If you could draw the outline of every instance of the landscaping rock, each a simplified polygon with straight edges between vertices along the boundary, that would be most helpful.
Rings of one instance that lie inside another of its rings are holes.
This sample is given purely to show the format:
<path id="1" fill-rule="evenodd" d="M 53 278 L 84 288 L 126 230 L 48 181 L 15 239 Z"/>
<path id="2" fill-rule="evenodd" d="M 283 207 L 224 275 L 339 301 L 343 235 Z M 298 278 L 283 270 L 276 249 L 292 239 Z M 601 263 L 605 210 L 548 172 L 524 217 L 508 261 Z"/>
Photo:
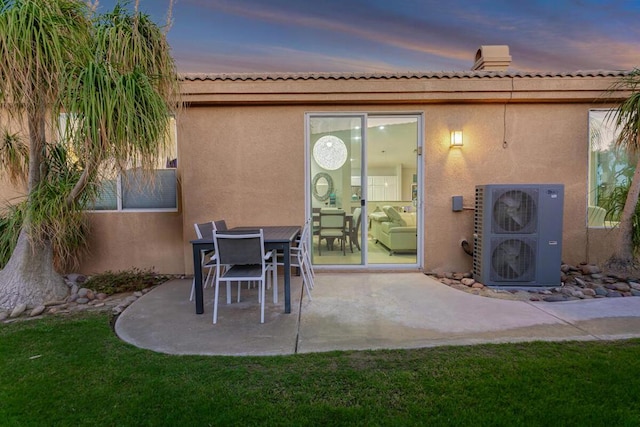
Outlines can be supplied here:
<path id="1" fill-rule="evenodd" d="M 616 282 L 616 283 L 606 286 L 609 289 L 616 290 L 620 292 L 626 292 L 630 291 L 630 287 L 627 283 L 621 282 Z"/>
<path id="2" fill-rule="evenodd" d="M 525 291 L 525 299 L 518 292 L 488 287 L 472 279 L 473 274 L 469 272 L 464 273 L 444 272 L 433 273 L 428 271 L 424 273 L 438 279 L 442 283 L 469 293 L 496 298 L 551 302 L 584 299 L 614 297 L 633 297 L 640 296 L 640 278 L 626 278 L 615 274 L 603 273 L 597 265 L 583 263 L 578 266 L 573 266 L 565 263 L 560 266 L 560 275 L 562 286 L 556 287 L 533 287 Z M 462 277 L 459 281 L 452 278 Z"/>
<path id="3" fill-rule="evenodd" d="M 23 303 L 16 306 L 12 311 L 9 317 L 11 318 L 15 318 L 19 316 L 26 310 L 27 306 L 27 305 Z"/>
<path id="4" fill-rule="evenodd" d="M 583 279 L 579 277 L 575 277 L 574 280 L 579 286 L 585 287 L 587 286 L 587 282 Z"/>
<path id="5" fill-rule="evenodd" d="M 29 316 L 32 317 L 37 316 L 41 314 L 45 311 L 46 308 L 45 305 L 41 305 L 36 307 L 30 312 Z"/>
<path id="6" fill-rule="evenodd" d="M 587 275 L 596 274 L 601 272 L 601 270 L 598 266 L 590 264 L 585 264 L 587 265 L 582 265 L 580 266 L 580 270 L 583 275 Z"/>
<path id="7" fill-rule="evenodd" d="M 600 286 L 595 289 L 595 291 L 596 295 L 603 296 L 607 296 L 608 292 L 607 289 L 602 286 Z"/>

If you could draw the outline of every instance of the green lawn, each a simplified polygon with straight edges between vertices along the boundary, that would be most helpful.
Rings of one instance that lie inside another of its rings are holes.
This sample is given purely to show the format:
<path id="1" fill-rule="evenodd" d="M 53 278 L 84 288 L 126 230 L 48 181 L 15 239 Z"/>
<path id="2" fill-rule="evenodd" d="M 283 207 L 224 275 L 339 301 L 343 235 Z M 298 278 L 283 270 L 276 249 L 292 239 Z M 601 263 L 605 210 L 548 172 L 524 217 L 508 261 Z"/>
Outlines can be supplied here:
<path id="1" fill-rule="evenodd" d="M 0 325 L 0 426 L 162 425 L 173 426 L 244 425 L 515 425 L 640 426 L 640 340 L 602 342 L 532 343 L 447 347 L 413 350 L 339 352 L 271 357 L 230 357 L 170 356 L 136 348 L 120 341 L 110 329 L 108 314 L 86 314 L 69 318 L 52 318 Z"/>

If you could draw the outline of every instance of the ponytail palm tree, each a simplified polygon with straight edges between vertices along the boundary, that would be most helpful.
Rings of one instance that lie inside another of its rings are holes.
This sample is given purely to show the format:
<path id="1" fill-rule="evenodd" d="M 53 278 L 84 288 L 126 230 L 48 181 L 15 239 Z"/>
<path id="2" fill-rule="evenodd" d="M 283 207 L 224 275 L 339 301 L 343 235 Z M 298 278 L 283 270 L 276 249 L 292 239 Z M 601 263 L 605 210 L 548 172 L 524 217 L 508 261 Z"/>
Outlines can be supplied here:
<path id="1" fill-rule="evenodd" d="M 635 257 L 633 240 L 634 214 L 637 208 L 640 195 L 640 148 L 640 69 L 635 69 L 615 85 L 613 89 L 629 90 L 631 94 L 622 102 L 618 108 L 611 113 L 611 119 L 619 131 L 615 143 L 616 147 L 623 150 L 639 159 L 632 177 L 620 219 L 619 231 L 614 252 L 605 265 L 610 269 L 629 272 L 638 270 L 640 266 Z"/>
<path id="2" fill-rule="evenodd" d="M 75 241 L 82 242 L 83 210 L 97 185 L 100 170 L 107 165 L 119 171 L 134 164 L 149 170 L 155 165 L 166 140 L 167 124 L 177 105 L 178 84 L 175 67 L 164 33 L 148 16 L 128 8 L 127 2 L 118 2 L 112 11 L 103 15 L 95 15 L 95 7 L 82 0 L 0 0 L 0 110 L 8 113 L 4 126 L 10 129 L 0 143 L 8 141 L 13 144 L 6 149 L 0 148 L 0 164 L 9 177 L 15 179 L 23 172 L 27 193 L 21 212 L 22 224 L 16 245 L 8 262 L 0 274 L 0 308 L 10 308 L 22 303 L 34 305 L 66 297 L 67 288 L 54 266 L 54 257 L 65 255 L 65 240 L 59 236 L 76 236 Z M 1 154 L 26 151 L 19 148 L 20 134 L 28 144 L 27 167 L 21 156 Z M 65 126 L 60 126 L 60 113 L 65 113 L 68 119 Z"/>

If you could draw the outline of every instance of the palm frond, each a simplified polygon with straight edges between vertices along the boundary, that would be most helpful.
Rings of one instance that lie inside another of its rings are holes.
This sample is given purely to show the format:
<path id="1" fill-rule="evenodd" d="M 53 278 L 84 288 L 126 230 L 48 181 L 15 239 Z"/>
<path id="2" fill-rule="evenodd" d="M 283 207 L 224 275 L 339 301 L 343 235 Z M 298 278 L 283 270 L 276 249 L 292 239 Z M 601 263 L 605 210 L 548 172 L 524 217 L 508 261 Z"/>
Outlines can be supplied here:
<path id="1" fill-rule="evenodd" d="M 621 103 L 617 109 L 611 110 L 608 116 L 613 122 L 619 131 L 619 135 L 615 141 L 616 146 L 633 155 L 640 152 L 640 69 L 635 69 L 614 85 L 613 89 L 622 89 L 631 91 L 631 94 Z"/>
<path id="2" fill-rule="evenodd" d="M 11 133 L 5 130 L 0 138 L 0 166 L 2 166 L 12 183 L 17 184 L 20 182 L 25 182 L 27 177 L 29 152 L 28 146 L 25 144 L 17 133 Z"/>
<path id="3" fill-rule="evenodd" d="M 0 92 L 11 106 L 9 111 L 18 114 L 25 110 L 30 110 L 44 103 L 50 106 L 60 87 L 60 82 L 70 64 L 83 60 L 90 51 L 86 49 L 88 36 L 89 23 L 86 19 L 86 5 L 80 1 L 68 0 L 45 1 L 39 0 L 22 0 L 0 2 Z"/>

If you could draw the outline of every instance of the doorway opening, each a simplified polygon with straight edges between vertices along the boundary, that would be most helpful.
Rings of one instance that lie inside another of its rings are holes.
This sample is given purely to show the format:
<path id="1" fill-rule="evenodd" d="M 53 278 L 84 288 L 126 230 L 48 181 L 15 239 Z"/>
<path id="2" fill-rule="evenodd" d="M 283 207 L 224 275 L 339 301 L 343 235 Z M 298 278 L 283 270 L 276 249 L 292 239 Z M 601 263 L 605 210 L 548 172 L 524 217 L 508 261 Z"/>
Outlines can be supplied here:
<path id="1" fill-rule="evenodd" d="M 416 268 L 421 266 L 422 207 L 422 192 L 420 186 L 422 171 L 420 156 L 423 138 L 422 127 L 423 119 L 421 114 L 307 113 L 306 118 L 307 186 L 307 217 L 312 219 L 311 247 L 313 264 L 317 266 L 346 267 L 399 267 Z"/>

